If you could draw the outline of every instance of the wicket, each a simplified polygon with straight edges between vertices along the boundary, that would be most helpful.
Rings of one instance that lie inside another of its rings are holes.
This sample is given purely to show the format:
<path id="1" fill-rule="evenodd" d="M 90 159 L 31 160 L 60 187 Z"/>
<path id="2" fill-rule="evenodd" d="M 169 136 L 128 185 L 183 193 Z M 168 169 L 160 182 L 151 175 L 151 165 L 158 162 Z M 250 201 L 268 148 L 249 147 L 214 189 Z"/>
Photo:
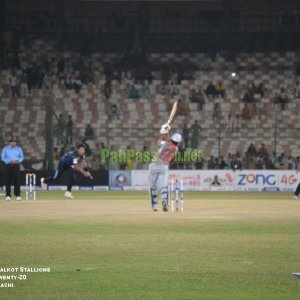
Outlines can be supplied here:
<path id="1" fill-rule="evenodd" d="M 26 200 L 36 200 L 36 174 L 32 173 L 26 173 Z"/>
<path id="2" fill-rule="evenodd" d="M 176 199 L 176 212 L 179 212 L 179 190 L 180 192 L 180 209 L 182 213 L 184 209 L 184 196 L 183 183 L 183 179 L 180 179 L 180 185 L 178 179 L 175 180 L 175 186 L 174 184 L 174 178 L 172 178 L 171 183 L 171 198 L 170 196 L 171 202 L 171 211 L 174 212 L 174 203 Z M 175 187 L 175 190 L 174 188 Z"/>

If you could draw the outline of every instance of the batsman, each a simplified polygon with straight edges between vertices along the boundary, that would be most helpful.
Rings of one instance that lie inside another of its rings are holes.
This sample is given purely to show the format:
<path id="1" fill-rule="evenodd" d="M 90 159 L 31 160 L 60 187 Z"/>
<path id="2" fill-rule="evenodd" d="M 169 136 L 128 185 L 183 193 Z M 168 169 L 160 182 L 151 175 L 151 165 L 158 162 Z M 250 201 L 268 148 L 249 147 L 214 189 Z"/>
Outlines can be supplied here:
<path id="1" fill-rule="evenodd" d="M 163 124 L 160 130 L 160 136 L 158 140 L 158 150 L 157 154 L 156 161 L 149 165 L 149 173 L 150 189 L 149 191 L 150 195 L 151 207 L 154 212 L 157 212 L 159 208 L 158 199 L 158 189 L 160 189 L 161 194 L 162 206 L 162 210 L 167 213 L 168 209 L 168 195 L 169 197 L 168 188 L 168 172 L 170 163 L 175 159 L 175 153 L 178 149 L 178 145 L 182 142 L 182 137 L 179 133 L 175 133 L 170 137 L 169 133 L 170 129 L 170 123 L 175 115 L 177 102 L 175 102 L 169 119 L 167 123 Z"/>

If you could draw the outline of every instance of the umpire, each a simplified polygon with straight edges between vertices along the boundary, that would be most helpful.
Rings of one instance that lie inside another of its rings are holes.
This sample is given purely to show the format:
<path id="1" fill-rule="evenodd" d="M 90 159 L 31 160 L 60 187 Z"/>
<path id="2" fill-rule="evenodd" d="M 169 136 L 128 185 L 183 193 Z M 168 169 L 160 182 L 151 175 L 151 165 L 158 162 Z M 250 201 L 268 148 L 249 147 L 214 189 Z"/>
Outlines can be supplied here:
<path id="1" fill-rule="evenodd" d="M 10 201 L 11 197 L 11 186 L 12 180 L 14 183 L 14 192 L 17 201 L 21 201 L 20 192 L 20 165 L 24 158 L 22 148 L 16 145 L 17 141 L 16 137 L 12 137 L 9 141 L 9 145 L 5 146 L 2 151 L 1 158 L 5 166 L 6 188 L 6 201 Z"/>

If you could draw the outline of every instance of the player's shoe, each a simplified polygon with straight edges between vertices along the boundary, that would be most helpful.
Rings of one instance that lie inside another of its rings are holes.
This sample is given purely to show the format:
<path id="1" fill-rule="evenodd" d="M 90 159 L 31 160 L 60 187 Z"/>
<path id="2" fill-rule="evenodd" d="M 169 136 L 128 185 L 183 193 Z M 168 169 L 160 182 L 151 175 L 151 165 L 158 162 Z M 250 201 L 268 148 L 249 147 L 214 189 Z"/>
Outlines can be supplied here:
<path id="1" fill-rule="evenodd" d="M 296 195 L 294 195 L 294 199 L 297 200 L 298 198 L 298 196 Z"/>
<path id="2" fill-rule="evenodd" d="M 296 276 L 299 280 L 300 278 L 300 273 L 292 273 L 292 275 Z"/>
<path id="3" fill-rule="evenodd" d="M 44 183 L 45 178 L 41 178 L 41 181 L 40 179 L 42 189 L 45 190 L 47 189 L 47 185 L 48 184 Z"/>
<path id="4" fill-rule="evenodd" d="M 164 199 L 162 202 L 163 210 L 165 212 L 169 211 L 168 210 L 167 203 Z"/>
<path id="5" fill-rule="evenodd" d="M 6 201 L 10 201 L 11 199 L 10 195 L 9 197 L 8 195 L 6 198 Z"/>
<path id="6" fill-rule="evenodd" d="M 66 198 L 73 199 L 73 196 L 71 192 L 67 191 L 66 191 L 64 195 Z"/>
<path id="7" fill-rule="evenodd" d="M 19 196 L 17 197 L 16 198 L 17 201 L 21 201 L 21 197 Z"/>
<path id="8" fill-rule="evenodd" d="M 155 212 L 158 212 L 158 208 L 153 208 L 154 213 Z"/>

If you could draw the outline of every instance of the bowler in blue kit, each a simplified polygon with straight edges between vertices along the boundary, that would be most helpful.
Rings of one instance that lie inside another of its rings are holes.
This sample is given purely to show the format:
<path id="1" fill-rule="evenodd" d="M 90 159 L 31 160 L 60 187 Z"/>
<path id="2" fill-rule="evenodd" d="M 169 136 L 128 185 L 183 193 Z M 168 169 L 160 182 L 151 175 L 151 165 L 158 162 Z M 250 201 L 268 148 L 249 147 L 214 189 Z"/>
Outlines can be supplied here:
<path id="1" fill-rule="evenodd" d="M 89 171 L 88 165 L 85 159 L 85 148 L 84 144 L 77 144 L 76 150 L 70 151 L 65 154 L 60 158 L 57 170 L 56 170 L 52 176 L 45 178 L 41 178 L 41 185 L 43 189 L 47 189 L 48 184 L 55 181 L 62 176 L 62 175 L 66 170 L 69 173 L 67 185 L 67 191 L 65 192 L 65 196 L 72 199 L 73 197 L 72 192 L 71 194 L 72 187 L 75 181 L 75 171 L 80 173 L 84 176 L 93 179 Z"/>

